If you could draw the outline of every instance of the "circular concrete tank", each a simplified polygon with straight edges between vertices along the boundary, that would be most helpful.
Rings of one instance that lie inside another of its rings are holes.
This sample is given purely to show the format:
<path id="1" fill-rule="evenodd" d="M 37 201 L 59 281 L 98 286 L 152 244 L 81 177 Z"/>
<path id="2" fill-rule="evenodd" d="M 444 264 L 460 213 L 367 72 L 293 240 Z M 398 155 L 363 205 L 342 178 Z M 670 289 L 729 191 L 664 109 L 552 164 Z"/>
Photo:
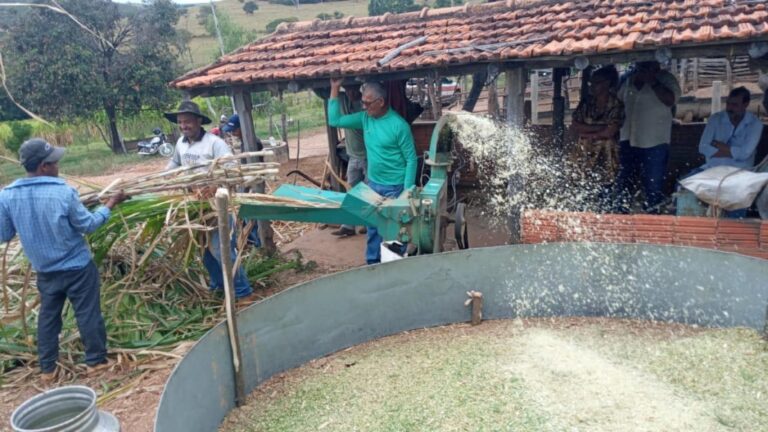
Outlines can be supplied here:
<path id="1" fill-rule="evenodd" d="M 470 320 L 470 310 L 463 305 L 470 289 L 484 293 L 484 319 L 563 316 L 594 316 L 647 319 L 715 327 L 744 326 L 763 330 L 768 302 L 768 261 L 733 254 L 701 249 L 651 245 L 563 243 L 557 244 L 503 246 L 416 257 L 339 273 L 298 285 L 246 309 L 238 315 L 247 393 L 275 374 L 352 345 L 407 330 Z M 178 365 L 167 382 L 156 417 L 155 430 L 161 432 L 186 431 L 215 432 L 223 418 L 234 406 L 234 377 L 226 326 L 221 323 L 204 336 Z"/>

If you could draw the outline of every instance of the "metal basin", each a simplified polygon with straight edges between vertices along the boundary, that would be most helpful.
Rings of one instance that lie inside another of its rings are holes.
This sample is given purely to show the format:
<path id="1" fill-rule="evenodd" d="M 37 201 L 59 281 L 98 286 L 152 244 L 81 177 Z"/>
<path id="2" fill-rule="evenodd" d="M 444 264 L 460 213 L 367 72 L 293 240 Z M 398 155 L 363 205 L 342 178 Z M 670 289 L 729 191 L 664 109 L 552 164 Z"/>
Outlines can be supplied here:
<path id="1" fill-rule="evenodd" d="M 744 326 L 763 330 L 768 299 L 768 261 L 734 254 L 693 248 L 632 244 L 559 243 L 555 244 L 503 246 L 416 257 L 339 273 L 298 285 L 248 308 L 238 315 L 247 393 L 275 374 L 344 348 L 401 331 L 470 320 L 470 311 L 464 305 L 469 289 L 483 292 L 485 319 L 562 316 L 596 316 L 647 319 L 713 327 Z M 234 376 L 226 327 L 220 324 L 203 337 L 178 365 L 167 382 L 156 417 L 155 431 L 214 431 L 234 405 Z"/>

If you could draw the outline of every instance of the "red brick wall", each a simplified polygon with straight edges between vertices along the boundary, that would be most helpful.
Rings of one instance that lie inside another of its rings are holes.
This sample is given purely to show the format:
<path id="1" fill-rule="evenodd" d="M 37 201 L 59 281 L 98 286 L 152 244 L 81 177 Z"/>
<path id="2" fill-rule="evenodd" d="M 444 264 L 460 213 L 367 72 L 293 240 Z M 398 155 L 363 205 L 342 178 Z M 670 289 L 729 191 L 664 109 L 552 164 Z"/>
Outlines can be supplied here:
<path id="1" fill-rule="evenodd" d="M 668 245 L 690 246 L 738 253 L 761 258 L 768 259 L 768 222 L 755 219 L 735 220 L 709 218 L 644 215 L 620 215 L 532 210 L 524 213 L 521 225 L 522 243 L 572 242 L 576 241 L 591 242 L 644 243 Z"/>

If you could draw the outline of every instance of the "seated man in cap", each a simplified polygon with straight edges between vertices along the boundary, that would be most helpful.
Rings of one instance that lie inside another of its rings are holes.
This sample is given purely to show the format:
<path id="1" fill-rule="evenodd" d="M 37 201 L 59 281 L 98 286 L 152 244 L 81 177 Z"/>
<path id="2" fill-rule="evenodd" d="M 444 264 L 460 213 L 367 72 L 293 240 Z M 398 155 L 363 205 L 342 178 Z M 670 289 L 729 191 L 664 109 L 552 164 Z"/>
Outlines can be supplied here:
<path id="1" fill-rule="evenodd" d="M 20 160 L 28 175 L 20 179 L 0 191 L 0 243 L 9 242 L 17 233 L 25 253 L 32 267 L 37 273 L 37 285 L 40 296 L 37 337 L 39 362 L 43 381 L 50 382 L 55 376 L 59 352 L 59 336 L 62 326 L 62 311 L 67 298 L 72 305 L 85 352 L 85 360 L 89 373 L 108 367 L 105 324 L 100 309 L 100 280 L 99 273 L 83 235 L 94 232 L 108 220 L 111 209 L 128 198 L 121 192 L 115 194 L 104 205 L 91 213 L 80 201 L 78 192 L 58 177 L 58 162 L 66 151 L 62 148 L 54 147 L 42 139 L 34 138 L 23 143 L 20 149 Z"/>
<path id="2" fill-rule="evenodd" d="M 217 158 L 232 155 L 232 151 L 222 139 L 204 130 L 201 125 L 211 123 L 210 119 L 201 113 L 199 107 L 193 101 L 183 101 L 176 112 L 165 113 L 165 117 L 170 121 L 177 124 L 182 135 L 177 142 L 174 155 L 167 166 L 168 170 L 184 166 L 191 166 L 209 163 Z M 223 290 L 224 284 L 221 263 L 220 241 L 218 230 L 214 230 L 209 233 L 208 244 L 204 253 L 203 262 L 210 275 L 210 290 Z M 235 272 L 234 282 L 235 296 L 239 299 L 244 299 L 254 293 L 244 272 L 239 267 Z M 236 260 L 237 254 L 235 247 L 236 241 L 232 241 L 232 260 Z"/>

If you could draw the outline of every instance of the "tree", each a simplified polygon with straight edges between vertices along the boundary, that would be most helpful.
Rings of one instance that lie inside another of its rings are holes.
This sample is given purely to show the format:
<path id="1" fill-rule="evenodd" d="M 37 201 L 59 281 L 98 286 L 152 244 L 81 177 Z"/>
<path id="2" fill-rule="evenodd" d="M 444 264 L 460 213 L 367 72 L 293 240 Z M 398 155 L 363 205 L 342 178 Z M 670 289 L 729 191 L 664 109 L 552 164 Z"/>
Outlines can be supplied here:
<path id="1" fill-rule="evenodd" d="M 257 9 L 258 11 L 258 6 L 254 1 L 250 0 L 243 5 L 243 10 L 244 10 L 246 14 L 252 15 Z"/>
<path id="2" fill-rule="evenodd" d="M 274 20 L 270 22 L 266 25 L 266 29 L 267 33 L 271 33 L 275 32 L 277 28 L 281 23 L 285 22 L 289 23 L 293 22 L 297 22 L 299 21 L 297 17 L 288 17 L 286 18 L 279 18 Z"/>
<path id="3" fill-rule="evenodd" d="M 457 6 L 462 5 L 464 4 L 464 0 L 435 0 L 435 7 L 439 8 Z"/>
<path id="4" fill-rule="evenodd" d="M 212 14 L 212 10 L 210 5 L 201 5 L 198 12 L 196 16 L 198 22 L 201 26 L 205 26 L 209 19 Z"/>
<path id="5" fill-rule="evenodd" d="M 0 88 L 0 122 L 12 120 L 21 120 L 29 117 L 15 105 L 8 96 L 2 88 Z"/>
<path id="6" fill-rule="evenodd" d="M 181 49 L 175 29 L 179 14 L 177 7 L 169 0 L 156 0 L 129 15 L 122 15 L 114 3 L 109 0 L 66 0 L 58 3 L 98 36 L 86 32 L 68 17 L 48 10 L 36 8 L 23 15 L 13 24 L 8 40 L 8 82 L 13 94 L 19 99 L 21 104 L 46 117 L 58 120 L 69 120 L 102 112 L 106 119 L 108 141 L 115 152 L 123 151 L 117 126 L 118 113 L 129 115 L 139 111 L 142 107 L 165 108 L 172 102 L 173 96 L 166 84 L 178 75 L 176 60 Z"/>
<path id="7" fill-rule="evenodd" d="M 393 13 L 401 13 L 414 11 L 419 9 L 419 6 L 414 3 L 414 0 L 371 0 L 368 7 L 370 17 L 371 16 L 375 16 L 382 15 L 388 12 Z"/>
<path id="8" fill-rule="evenodd" d="M 333 14 L 323 13 L 317 14 L 316 18 L 324 21 L 326 20 L 339 19 L 344 17 L 344 14 L 338 11 L 334 11 Z"/>

